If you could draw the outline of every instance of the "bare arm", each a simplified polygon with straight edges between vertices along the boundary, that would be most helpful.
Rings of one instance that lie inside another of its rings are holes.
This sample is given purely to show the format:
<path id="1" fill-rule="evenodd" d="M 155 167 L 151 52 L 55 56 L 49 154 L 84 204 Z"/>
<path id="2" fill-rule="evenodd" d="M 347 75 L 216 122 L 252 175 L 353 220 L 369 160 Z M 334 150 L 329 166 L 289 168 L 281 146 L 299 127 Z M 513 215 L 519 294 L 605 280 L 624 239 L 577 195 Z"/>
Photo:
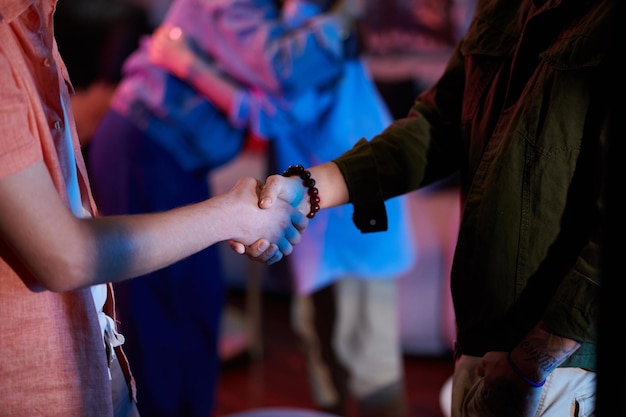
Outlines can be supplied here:
<path id="1" fill-rule="evenodd" d="M 167 71 L 190 84 L 193 88 L 210 101 L 220 110 L 226 114 L 230 114 L 235 105 L 235 99 L 239 89 L 236 84 L 220 74 L 210 63 L 204 60 L 191 49 L 183 32 L 178 27 L 165 23 L 154 30 L 148 52 L 151 63 Z"/>
<path id="2" fill-rule="evenodd" d="M 22 273 L 25 281 L 55 291 L 65 291 L 101 283 L 119 281 L 150 272 L 184 258 L 220 241 L 233 239 L 249 245 L 261 237 L 277 244 L 283 254 L 290 254 L 293 245 L 299 242 L 301 232 L 307 224 L 307 218 L 286 203 L 270 212 L 258 208 L 258 193 L 260 184 L 252 178 L 244 178 L 229 192 L 202 202 L 166 212 L 141 215 L 79 219 L 63 204 L 43 163 L 39 163 L 0 180 L 0 252 L 5 259 L 10 259 L 17 271 Z"/>

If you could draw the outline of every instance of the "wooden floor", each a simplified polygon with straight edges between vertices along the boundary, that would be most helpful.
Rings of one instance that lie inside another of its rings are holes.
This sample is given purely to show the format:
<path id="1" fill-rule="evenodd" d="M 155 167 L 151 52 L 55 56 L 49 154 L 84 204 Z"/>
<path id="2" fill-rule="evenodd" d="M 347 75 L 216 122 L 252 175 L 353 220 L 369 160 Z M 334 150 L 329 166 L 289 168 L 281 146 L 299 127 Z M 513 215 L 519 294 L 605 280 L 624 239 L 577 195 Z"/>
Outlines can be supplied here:
<path id="1" fill-rule="evenodd" d="M 314 408 L 309 397 L 304 360 L 298 342 L 289 325 L 289 300 L 286 294 L 264 293 L 260 307 L 261 321 L 261 349 L 256 355 L 249 350 L 226 361 L 223 368 L 217 396 L 217 405 L 214 417 L 221 417 L 234 413 L 256 408 L 273 407 Z M 407 417 L 443 417 L 439 407 L 439 392 L 442 385 L 452 372 L 453 364 L 451 356 L 447 355 L 443 357 L 421 357 L 405 356 L 406 387 L 409 410 Z M 228 304 L 243 312 L 248 306 L 244 292 L 230 290 Z"/>

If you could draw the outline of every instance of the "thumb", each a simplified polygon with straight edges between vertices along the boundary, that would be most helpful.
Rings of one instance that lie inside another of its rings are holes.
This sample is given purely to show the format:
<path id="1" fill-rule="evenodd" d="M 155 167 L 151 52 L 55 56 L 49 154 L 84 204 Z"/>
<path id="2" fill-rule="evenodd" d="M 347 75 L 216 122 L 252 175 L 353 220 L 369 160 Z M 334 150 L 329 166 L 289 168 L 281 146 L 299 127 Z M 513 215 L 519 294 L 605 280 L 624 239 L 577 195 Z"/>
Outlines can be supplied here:
<path id="1" fill-rule="evenodd" d="M 230 240 L 228 242 L 228 246 L 237 253 L 240 254 L 245 254 L 246 249 L 244 244 L 236 241 Z"/>
<path id="2" fill-rule="evenodd" d="M 267 178 L 265 185 L 261 189 L 259 195 L 259 206 L 261 209 L 265 209 L 269 208 L 273 205 L 275 200 L 279 197 L 281 190 L 280 182 L 276 180 L 283 178 L 280 176 L 274 175 Z"/>

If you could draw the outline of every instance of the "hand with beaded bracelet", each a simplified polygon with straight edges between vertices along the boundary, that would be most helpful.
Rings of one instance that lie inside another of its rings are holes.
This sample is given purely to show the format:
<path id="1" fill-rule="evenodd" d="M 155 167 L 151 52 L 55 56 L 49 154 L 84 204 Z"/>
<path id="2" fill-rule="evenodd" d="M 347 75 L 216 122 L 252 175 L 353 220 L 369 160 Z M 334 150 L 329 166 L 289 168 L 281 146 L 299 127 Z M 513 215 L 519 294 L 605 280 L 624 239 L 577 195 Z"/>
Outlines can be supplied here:
<path id="1" fill-rule="evenodd" d="M 280 194 L 279 197 L 298 209 L 310 219 L 314 218 L 316 213 L 320 210 L 320 203 L 319 192 L 316 186 L 316 182 L 312 177 L 311 172 L 307 170 L 301 165 L 290 165 L 282 174 L 282 178 L 297 177 L 301 187 L 296 187 L 296 191 L 288 195 L 284 193 Z M 279 261 L 284 256 L 276 245 L 271 245 L 267 240 L 260 240 L 247 247 L 240 242 L 230 241 L 228 243 L 232 250 L 240 254 L 246 254 L 249 258 L 269 265 Z"/>
<path id="2" fill-rule="evenodd" d="M 322 209 L 349 203 L 349 195 L 345 181 L 337 165 L 333 162 L 327 162 L 307 169 L 300 166 L 289 167 L 282 175 L 272 175 L 268 177 L 259 197 L 259 207 L 265 209 L 271 207 L 276 199 L 281 199 L 287 202 L 314 221 L 315 214 Z M 267 249 L 265 245 L 256 244 L 247 247 L 241 243 L 230 241 L 229 246 L 239 254 L 246 254 L 250 259 L 266 263 L 266 257 L 262 252 Z M 310 198 L 312 193 L 314 197 L 312 201 Z"/>
<path id="3" fill-rule="evenodd" d="M 295 166 L 287 170 L 281 175 L 272 175 L 267 178 L 264 186 L 260 193 L 259 206 L 263 208 L 269 208 L 277 198 L 287 201 L 306 215 L 312 213 L 313 217 L 319 210 L 338 206 L 349 203 L 349 194 L 345 180 L 338 166 L 332 161 L 310 167 L 306 169 Z M 309 200 L 309 186 L 317 190 L 310 190 L 318 197 L 312 201 Z M 304 179 L 300 175 L 300 168 L 304 171 Z M 315 181 L 303 183 L 309 178 Z"/>
<path id="4" fill-rule="evenodd" d="M 320 202 L 319 191 L 316 187 L 316 181 L 311 177 L 311 172 L 307 170 L 301 165 L 291 165 L 281 174 L 285 177 L 298 176 L 302 181 L 302 185 L 307 188 L 307 192 L 309 204 L 309 210 L 306 214 L 309 219 L 314 218 L 316 213 L 320 210 Z"/>

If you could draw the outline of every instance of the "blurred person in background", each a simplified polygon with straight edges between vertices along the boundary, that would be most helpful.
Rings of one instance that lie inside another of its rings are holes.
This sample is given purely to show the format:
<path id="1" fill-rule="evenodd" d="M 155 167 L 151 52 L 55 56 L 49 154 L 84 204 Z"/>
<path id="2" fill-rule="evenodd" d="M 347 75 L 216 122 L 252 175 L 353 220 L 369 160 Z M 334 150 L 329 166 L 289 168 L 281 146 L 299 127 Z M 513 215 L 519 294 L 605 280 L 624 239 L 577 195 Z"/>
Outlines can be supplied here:
<path id="1" fill-rule="evenodd" d="M 211 170 L 235 157 L 243 145 L 248 128 L 235 117 L 222 112 L 219 105 L 208 99 L 199 87 L 204 81 L 198 72 L 183 77 L 155 65 L 148 57 L 155 39 L 147 35 L 124 63 L 122 76 L 107 112 L 90 142 L 88 159 L 95 199 L 103 213 L 111 215 L 158 212 L 181 205 L 203 200 L 211 195 L 208 177 Z M 218 248 L 212 247 L 169 267 L 116 286 L 118 296 L 117 309 L 122 331 L 129 336 L 125 349 L 133 366 L 138 392 L 139 412 L 152 417 L 169 416 L 205 417 L 213 411 L 220 366 L 219 343 L 221 316 L 224 304 L 224 285 Z M 286 25 L 280 14 L 280 5 L 272 0 L 177 0 L 172 3 L 163 20 L 162 27 L 171 27 L 164 36 L 173 40 L 184 37 L 206 65 L 216 65 L 220 73 L 248 88 L 274 92 L 295 91 L 330 82 L 341 73 L 343 57 L 340 40 L 349 16 L 341 10 L 314 18 L 299 26 Z"/>
<path id="2" fill-rule="evenodd" d="M 358 416 L 392 417 L 405 415 L 402 352 L 399 343 L 395 277 L 409 269 L 416 258 L 405 197 L 386 202 L 391 215 L 387 233 L 363 236 L 351 225 L 351 213 L 347 205 L 316 215 L 302 241 L 288 261 L 294 279 L 293 326 L 302 341 L 307 360 L 313 401 L 319 408 L 343 416 L 348 415 L 354 400 Z M 250 89 L 223 76 L 216 69 L 221 62 L 211 65 L 190 46 L 192 41 L 183 36 L 171 37 L 178 27 L 164 24 L 154 34 L 150 52 L 152 62 L 188 81 L 239 124 L 247 127 L 259 138 L 270 141 L 272 166 L 280 171 L 288 169 L 288 161 L 311 164 L 328 161 L 331 156 L 348 149 L 360 138 L 373 135 L 391 122 L 391 117 L 374 84 L 361 57 L 355 22 L 347 36 L 335 39 L 334 49 L 344 57 L 340 63 L 341 72 L 331 81 L 312 87 L 305 84 L 276 93 L 270 90 Z M 333 6 L 333 2 L 306 0 L 290 0 L 283 5 L 282 19 L 295 27 L 312 24 L 313 18 Z M 301 72 L 301 80 L 310 79 L 319 69 L 314 56 L 310 56 L 307 67 L 313 72 Z M 348 6 L 355 17 L 362 16 L 362 4 L 355 2 Z"/>

